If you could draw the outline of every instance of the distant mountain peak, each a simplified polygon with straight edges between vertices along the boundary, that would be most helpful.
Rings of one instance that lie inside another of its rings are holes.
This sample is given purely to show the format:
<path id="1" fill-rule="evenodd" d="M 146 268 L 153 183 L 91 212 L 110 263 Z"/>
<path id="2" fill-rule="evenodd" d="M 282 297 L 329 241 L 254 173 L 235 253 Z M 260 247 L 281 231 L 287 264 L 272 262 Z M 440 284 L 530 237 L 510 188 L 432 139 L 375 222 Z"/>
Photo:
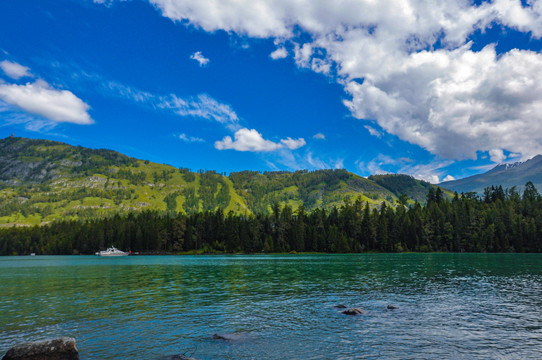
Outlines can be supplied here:
<path id="1" fill-rule="evenodd" d="M 513 163 L 503 163 L 499 164 L 489 171 L 506 171 L 517 167 L 525 163 L 526 162 L 515 162 Z"/>
<path id="2" fill-rule="evenodd" d="M 537 155 L 526 161 L 499 164 L 485 173 L 472 176 L 462 179 L 441 183 L 440 186 L 459 192 L 475 192 L 482 193 L 485 187 L 496 186 L 500 185 L 504 188 L 509 188 L 515 186 L 520 190 L 530 180 L 539 190 L 542 190 L 542 155 Z"/>

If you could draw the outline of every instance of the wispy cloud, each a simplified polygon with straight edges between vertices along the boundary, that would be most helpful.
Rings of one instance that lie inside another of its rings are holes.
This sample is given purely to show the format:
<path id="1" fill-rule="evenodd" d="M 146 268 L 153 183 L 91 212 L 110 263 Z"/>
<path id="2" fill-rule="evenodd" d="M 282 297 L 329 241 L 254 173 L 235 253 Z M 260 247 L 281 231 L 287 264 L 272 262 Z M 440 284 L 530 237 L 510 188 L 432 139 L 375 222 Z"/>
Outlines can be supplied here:
<path id="1" fill-rule="evenodd" d="M 237 115 L 229 105 L 219 102 L 205 94 L 201 94 L 195 97 L 184 99 L 172 94 L 166 97 L 161 97 L 161 101 L 158 105 L 158 107 L 171 109 L 181 116 L 189 116 L 211 120 L 214 120 L 222 124 L 232 126 L 235 128 L 239 119 Z"/>
<path id="2" fill-rule="evenodd" d="M 325 136 L 323 133 L 318 133 L 314 135 L 313 138 L 314 139 L 321 140 L 325 140 L 326 137 Z"/>
<path id="3" fill-rule="evenodd" d="M 210 59 L 207 58 L 202 55 L 201 51 L 197 51 L 190 56 L 190 59 L 192 59 L 198 62 L 200 67 L 204 67 L 205 66 L 210 62 Z"/>
<path id="4" fill-rule="evenodd" d="M 5 61 L 0 62 L 0 67 L 6 75 L 12 78 L 13 79 L 17 80 L 23 77 L 34 77 L 31 73 L 29 68 L 19 64 L 15 62 L 11 62 L 7 60 L 3 60 Z"/>
<path id="5" fill-rule="evenodd" d="M 177 137 L 181 140 L 188 143 L 200 143 L 205 142 L 205 140 L 199 137 L 187 136 L 184 132 Z"/>
<path id="6" fill-rule="evenodd" d="M 397 173 L 410 175 L 418 179 L 426 181 L 435 184 L 440 182 L 440 178 L 444 176 L 445 170 L 443 169 L 454 161 L 448 160 L 438 160 L 423 164 L 413 162 L 412 159 L 406 158 L 394 158 L 380 153 L 377 157 L 368 162 L 360 161 L 356 163 L 359 170 L 370 175 Z"/>
<path id="7" fill-rule="evenodd" d="M 174 94 L 163 95 L 155 94 L 113 81 L 108 81 L 99 76 L 86 75 L 87 78 L 102 84 L 102 90 L 105 96 L 113 96 L 131 101 L 139 105 L 159 110 L 169 110 L 182 117 L 192 117 L 215 121 L 225 126 L 232 131 L 239 129 L 238 121 L 239 117 L 230 105 L 218 101 L 206 93 L 191 97 L 182 98 Z"/>
<path id="8" fill-rule="evenodd" d="M 364 128 L 368 130 L 371 135 L 377 137 L 377 138 L 381 138 L 382 137 L 382 133 L 372 127 L 368 125 L 365 125 Z"/>

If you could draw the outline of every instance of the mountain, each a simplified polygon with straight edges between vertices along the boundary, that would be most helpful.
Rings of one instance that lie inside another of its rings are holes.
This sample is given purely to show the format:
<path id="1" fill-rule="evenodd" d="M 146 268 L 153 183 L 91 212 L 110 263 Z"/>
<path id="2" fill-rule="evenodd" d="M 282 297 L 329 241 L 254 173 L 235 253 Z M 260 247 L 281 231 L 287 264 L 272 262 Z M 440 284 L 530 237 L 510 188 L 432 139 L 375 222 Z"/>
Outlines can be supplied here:
<path id="1" fill-rule="evenodd" d="M 463 179 L 445 182 L 438 185 L 461 193 L 472 192 L 483 193 L 484 188 L 494 185 L 496 186 L 500 185 L 504 188 L 510 188 L 514 186 L 521 190 L 528 181 L 531 181 L 540 192 L 542 189 L 542 155 L 538 155 L 533 158 L 524 162 L 518 162 L 510 164 L 502 164 L 498 165 L 486 173 L 472 176 Z"/>
<path id="2" fill-rule="evenodd" d="M 61 219 L 90 219 L 147 210 L 170 211 L 193 213 L 221 208 L 226 214 L 231 211 L 238 214 L 270 213 L 274 203 L 291 206 L 294 211 L 302 205 L 309 211 L 318 208 L 329 209 L 357 199 L 377 207 L 383 202 L 396 205 L 401 195 L 405 194 L 410 202 L 417 201 L 424 202 L 427 191 L 431 185 L 404 175 L 391 175 L 375 176 L 367 179 L 343 170 L 325 170 L 288 172 L 284 171 L 270 172 L 245 171 L 232 173 L 228 176 L 212 171 L 193 171 L 133 158 L 111 150 L 85 148 L 52 141 L 10 137 L 0 140 L 0 226 L 42 224 Z"/>
<path id="3" fill-rule="evenodd" d="M 368 179 L 373 181 L 392 192 L 395 196 L 399 197 L 405 193 L 410 199 L 421 203 L 425 203 L 428 192 L 433 185 L 427 182 L 418 180 L 410 176 L 402 174 L 387 174 L 383 175 L 370 175 Z M 444 189 L 445 194 L 451 197 L 453 195 Z"/>

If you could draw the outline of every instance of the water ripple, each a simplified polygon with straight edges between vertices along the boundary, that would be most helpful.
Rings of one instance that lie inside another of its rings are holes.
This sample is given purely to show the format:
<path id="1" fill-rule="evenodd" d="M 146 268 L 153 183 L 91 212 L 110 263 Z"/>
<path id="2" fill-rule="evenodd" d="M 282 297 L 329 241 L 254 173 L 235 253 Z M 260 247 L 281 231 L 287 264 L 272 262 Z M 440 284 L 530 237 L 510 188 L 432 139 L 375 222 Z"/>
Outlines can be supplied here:
<path id="1" fill-rule="evenodd" d="M 0 258 L 0 355 L 16 343 L 58 336 L 75 336 L 83 359 L 151 359 L 168 354 L 188 354 L 201 359 L 538 359 L 542 346 L 542 254 L 364 254 L 360 255 L 246 256 L 157 256 L 110 259 L 83 256 L 65 257 Z M 344 316 L 336 304 L 365 309 L 366 314 L 359 316 Z M 212 339 L 215 333 L 234 334 L 231 341 Z M 388 311 L 387 304 L 393 304 L 398 309 Z"/>

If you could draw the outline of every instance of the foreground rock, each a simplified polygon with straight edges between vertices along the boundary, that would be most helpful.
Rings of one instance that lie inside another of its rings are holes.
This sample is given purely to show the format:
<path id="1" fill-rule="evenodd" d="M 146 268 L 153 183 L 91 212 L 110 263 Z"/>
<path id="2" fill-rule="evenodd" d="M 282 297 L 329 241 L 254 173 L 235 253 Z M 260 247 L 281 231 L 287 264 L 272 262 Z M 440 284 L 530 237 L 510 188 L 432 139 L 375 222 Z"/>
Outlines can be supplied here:
<path id="1" fill-rule="evenodd" d="M 343 314 L 350 315 L 361 315 L 367 313 L 363 310 L 358 308 L 352 308 L 342 311 Z"/>
<path id="2" fill-rule="evenodd" d="M 51 339 L 34 342 L 30 342 L 17 345 L 8 350 L 8 351 L 1 360 L 79 360 L 79 356 L 74 338 L 62 337 L 63 338 Z"/>

